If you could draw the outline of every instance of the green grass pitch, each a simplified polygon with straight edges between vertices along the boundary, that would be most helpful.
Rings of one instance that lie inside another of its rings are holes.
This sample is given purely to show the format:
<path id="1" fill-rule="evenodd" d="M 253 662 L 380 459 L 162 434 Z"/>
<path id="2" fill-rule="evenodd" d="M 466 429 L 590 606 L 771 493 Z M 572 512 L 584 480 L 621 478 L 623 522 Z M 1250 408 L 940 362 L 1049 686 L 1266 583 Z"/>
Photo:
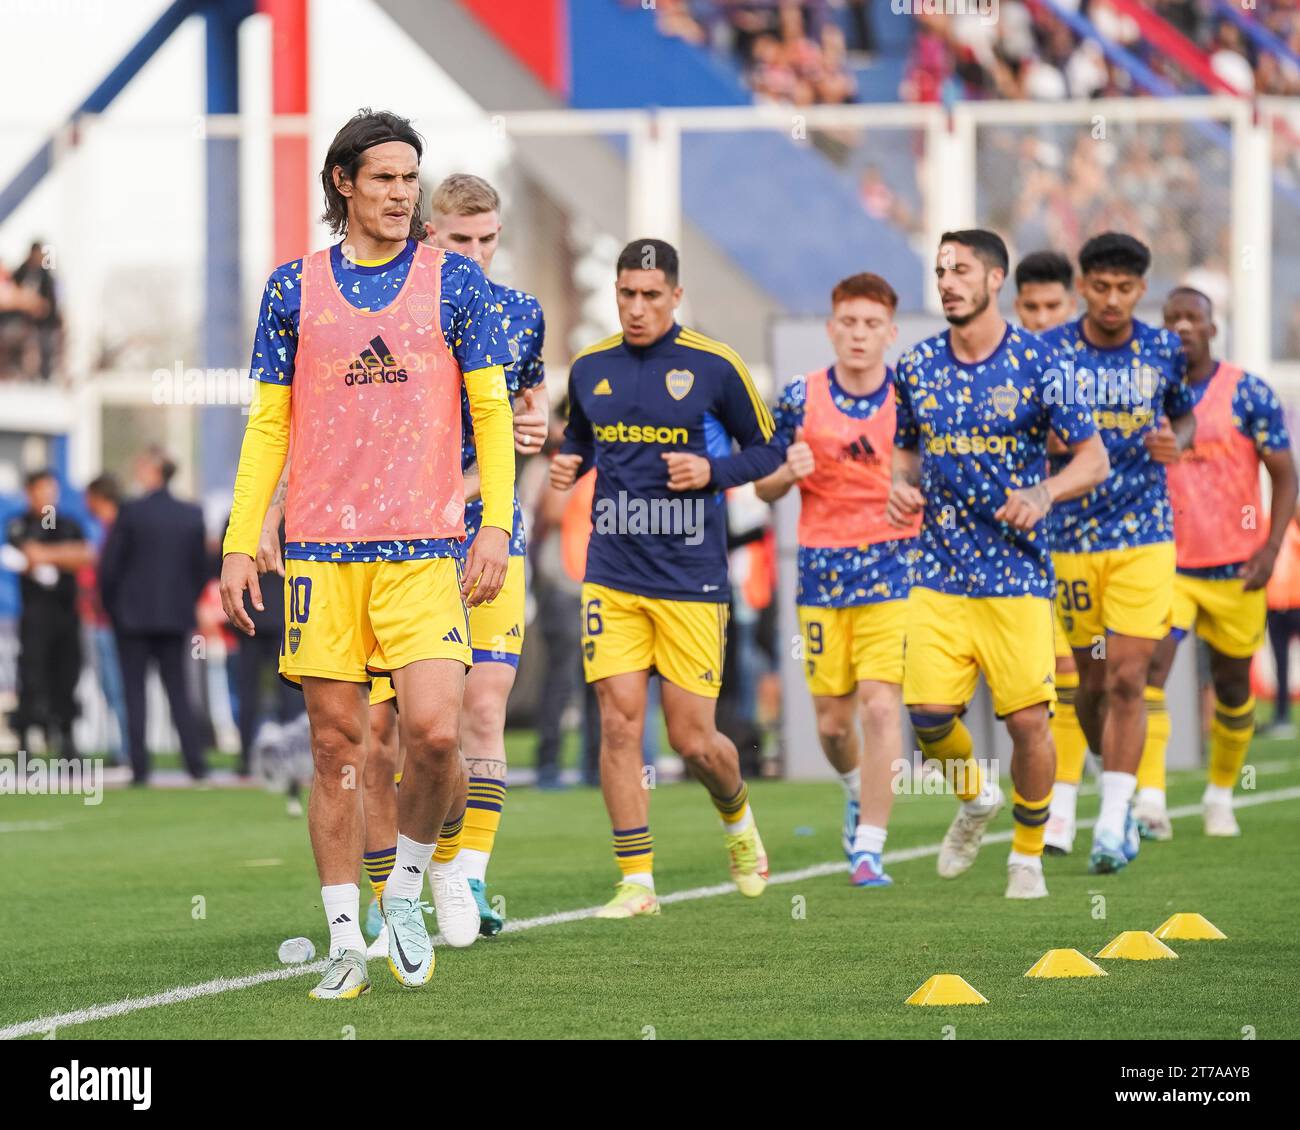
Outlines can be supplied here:
<path id="1" fill-rule="evenodd" d="M 371 962 L 373 990 L 358 1002 L 309 1002 L 312 973 L 60 1027 L 54 1038 L 773 1038 L 1244 1038 L 1297 1038 L 1300 952 L 1294 881 L 1300 861 L 1300 758 L 1293 743 L 1256 741 L 1251 760 L 1259 769 L 1250 796 L 1294 792 L 1239 811 L 1242 839 L 1211 841 L 1201 836 L 1199 815 L 1176 818 L 1173 843 L 1145 845 L 1138 862 L 1120 876 L 1087 876 L 1085 831 L 1071 857 L 1046 862 L 1051 898 L 1020 905 L 1003 900 L 1006 843 L 987 844 L 973 870 L 954 882 L 937 878 L 932 854 L 892 862 L 893 890 L 854 890 L 840 871 L 773 884 L 758 901 L 728 893 L 667 903 L 660 918 L 625 922 L 575 921 L 510 932 L 462 951 L 440 948 L 434 980 L 418 993 L 400 989 L 382 962 Z M 0 808 L 0 947 L 5 955 L 0 1028 L 212 981 L 275 971 L 279 941 L 302 933 L 324 949 L 325 933 L 305 822 L 285 817 L 282 798 L 257 791 L 118 791 L 91 808 L 76 797 L 6 797 Z M 514 921 L 597 905 L 608 897 L 615 877 L 601 797 L 590 789 L 547 794 L 522 787 L 509 794 L 488 885 Z M 751 792 L 775 876 L 837 861 L 841 798 L 838 785 L 758 782 Z M 726 861 L 715 817 L 701 788 L 684 784 L 656 789 L 651 811 L 660 894 L 726 883 Z M 1091 954 L 1124 929 L 1152 929 L 1175 911 L 1200 911 L 1228 935 L 1228 942 L 1173 942 L 1179 961 L 1105 963 L 1109 977 L 1069 981 L 1025 980 L 1022 974 L 1050 947 L 1074 947 Z M 895 806 L 888 851 L 937 845 L 953 810 L 951 797 L 902 797 Z M 957 972 L 990 999 L 984 1007 L 906 1008 L 902 1001 L 932 973 Z M 1171 806 L 1195 804 L 1204 784 L 1200 772 L 1171 775 Z M 1082 798 L 1080 816 L 1095 816 L 1097 798 Z M 994 831 L 1010 830 L 1005 810 Z"/>

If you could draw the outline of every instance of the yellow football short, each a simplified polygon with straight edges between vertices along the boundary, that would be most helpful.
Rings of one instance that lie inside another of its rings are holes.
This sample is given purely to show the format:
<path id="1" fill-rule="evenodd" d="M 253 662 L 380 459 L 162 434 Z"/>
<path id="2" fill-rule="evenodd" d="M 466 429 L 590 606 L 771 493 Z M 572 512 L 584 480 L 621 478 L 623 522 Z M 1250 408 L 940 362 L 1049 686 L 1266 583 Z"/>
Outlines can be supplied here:
<path id="1" fill-rule="evenodd" d="M 1072 648 L 1090 648 L 1108 632 L 1152 640 L 1162 639 L 1170 632 L 1176 553 L 1172 541 L 1150 545 L 1089 553 L 1054 553 L 1057 610 Z"/>
<path id="2" fill-rule="evenodd" d="M 1054 608 L 1053 623 L 1054 649 L 1056 658 L 1073 658 L 1073 651 L 1070 645 L 1058 612 Z"/>
<path id="3" fill-rule="evenodd" d="M 621 674 L 654 668 L 666 680 L 687 691 L 716 699 L 720 690 L 729 608 L 723 603 L 668 600 L 640 595 L 586 582 L 582 588 L 582 649 L 585 678 L 588 683 Z"/>
<path id="4" fill-rule="evenodd" d="M 460 594 L 460 561 L 446 557 L 411 561 L 350 562 L 289 560 L 285 562 L 285 629 L 280 660 L 280 674 L 298 684 L 304 675 L 354 682 L 367 682 L 371 672 L 399 669 L 421 659 L 448 659 L 471 664 L 468 617 Z"/>
<path id="5" fill-rule="evenodd" d="M 898 684 L 903 681 L 903 648 L 907 619 L 905 600 L 893 600 L 840 608 L 799 606 L 805 679 L 813 696 L 842 696 L 852 691 L 858 683 L 867 680 Z"/>
<path id="6" fill-rule="evenodd" d="M 473 662 L 501 662 L 517 668 L 524 635 L 525 603 L 525 562 L 523 556 L 510 556 L 507 575 L 501 590 L 493 600 L 468 609 Z"/>
<path id="7" fill-rule="evenodd" d="M 979 672 L 983 673 L 992 695 L 995 712 L 1002 717 L 1038 703 L 1055 703 L 1052 603 L 1046 597 L 1022 596 L 998 597 L 967 597 L 914 587 L 908 598 L 903 694 L 906 705 L 965 706 L 975 692 Z"/>
<path id="8" fill-rule="evenodd" d="M 1172 623 L 1174 629 L 1185 633 L 1195 626 L 1196 634 L 1218 652 L 1231 658 L 1250 658 L 1262 645 L 1266 635 L 1267 605 L 1266 589 L 1244 592 L 1242 579 L 1215 580 L 1180 574 L 1175 575 Z"/>

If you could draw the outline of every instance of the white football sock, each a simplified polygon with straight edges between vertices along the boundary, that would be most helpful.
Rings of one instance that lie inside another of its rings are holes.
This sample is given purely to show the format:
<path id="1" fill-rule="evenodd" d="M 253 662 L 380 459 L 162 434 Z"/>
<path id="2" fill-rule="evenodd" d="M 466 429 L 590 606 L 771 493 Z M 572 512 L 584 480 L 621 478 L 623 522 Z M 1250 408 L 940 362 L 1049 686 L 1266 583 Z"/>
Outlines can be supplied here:
<path id="1" fill-rule="evenodd" d="M 360 890 L 356 883 L 321 886 L 321 894 L 330 934 L 330 952 L 343 949 L 365 952 L 366 944 L 360 928 L 359 913 Z"/>
<path id="2" fill-rule="evenodd" d="M 854 853 L 863 852 L 878 854 L 882 853 L 888 831 L 882 827 L 864 824 L 859 824 L 856 833 L 853 846 Z"/>
<path id="3" fill-rule="evenodd" d="M 652 872 L 636 872 L 623 876 L 623 882 L 639 885 L 654 893 L 655 889 L 654 881 Z"/>
<path id="4" fill-rule="evenodd" d="M 849 772 L 839 774 L 840 781 L 845 790 L 846 796 L 850 801 L 858 799 L 860 792 L 860 767 L 856 767 Z"/>
<path id="5" fill-rule="evenodd" d="M 385 888 L 385 897 L 397 897 L 409 899 L 418 899 L 422 890 L 425 872 L 429 865 L 436 844 L 424 844 L 398 833 L 395 863 Z"/>
<path id="6" fill-rule="evenodd" d="M 1146 805 L 1163 811 L 1166 806 L 1166 794 L 1164 790 L 1148 786 L 1138 790 L 1135 797 L 1136 803 Z"/>
<path id="7" fill-rule="evenodd" d="M 1203 804 L 1232 804 L 1233 792 L 1231 788 L 1207 785 L 1202 801 Z"/>
<path id="8" fill-rule="evenodd" d="M 1094 836 L 1098 837 L 1104 832 L 1112 840 L 1122 839 L 1130 802 L 1136 789 L 1136 774 L 1113 771 L 1103 771 L 1101 811 L 1094 829 Z"/>
<path id="9" fill-rule="evenodd" d="M 457 858 L 461 861 L 463 871 L 467 879 L 484 881 L 491 853 L 461 847 Z"/>
<path id="10" fill-rule="evenodd" d="M 739 820 L 728 824 L 726 821 L 721 821 L 724 831 L 728 834 L 736 834 L 746 829 L 753 823 L 750 807 L 747 802 L 745 808 Z"/>
<path id="11" fill-rule="evenodd" d="M 1014 851 L 1010 851 L 1008 858 L 1008 865 L 1024 865 L 1039 871 L 1042 871 L 1042 857 L 1039 855 L 1030 855 Z"/>
<path id="12" fill-rule="evenodd" d="M 1073 824 L 1076 818 L 1078 789 L 1078 785 L 1056 781 L 1054 785 L 1049 811 L 1049 816 L 1053 818 L 1058 817 L 1064 818 Z"/>
<path id="13" fill-rule="evenodd" d="M 984 814 L 995 802 L 999 795 L 999 787 L 991 775 L 985 772 L 980 792 L 970 800 L 961 802 L 965 811 L 974 815 Z"/>

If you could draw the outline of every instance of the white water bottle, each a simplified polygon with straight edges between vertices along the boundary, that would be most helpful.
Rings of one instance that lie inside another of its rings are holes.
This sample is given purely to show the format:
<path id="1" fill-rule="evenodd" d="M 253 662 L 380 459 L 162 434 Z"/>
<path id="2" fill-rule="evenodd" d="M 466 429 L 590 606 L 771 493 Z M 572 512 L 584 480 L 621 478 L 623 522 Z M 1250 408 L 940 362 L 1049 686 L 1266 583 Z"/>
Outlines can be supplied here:
<path id="1" fill-rule="evenodd" d="M 297 937 L 283 941 L 280 945 L 278 952 L 279 960 L 285 964 L 300 964 L 310 961 L 315 955 L 315 949 L 310 939 L 303 937 Z"/>

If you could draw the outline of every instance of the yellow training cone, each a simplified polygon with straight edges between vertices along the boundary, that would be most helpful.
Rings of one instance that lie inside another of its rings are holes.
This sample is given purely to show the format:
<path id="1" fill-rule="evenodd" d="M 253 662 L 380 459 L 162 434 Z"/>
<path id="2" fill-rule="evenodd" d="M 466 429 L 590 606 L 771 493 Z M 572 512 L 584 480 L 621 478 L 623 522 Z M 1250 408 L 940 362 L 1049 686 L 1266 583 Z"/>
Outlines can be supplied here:
<path id="1" fill-rule="evenodd" d="M 1067 978 L 1105 976 L 1107 972 L 1076 949 L 1052 949 L 1045 954 L 1025 973 L 1025 977 L 1046 978 Z"/>
<path id="2" fill-rule="evenodd" d="M 988 1003 L 987 999 L 971 986 L 960 976 L 952 974 L 938 974 L 932 976 L 904 1002 L 908 1005 L 932 1006 L 937 1005 L 982 1005 Z"/>
<path id="3" fill-rule="evenodd" d="M 1226 940 L 1226 935 L 1199 913 L 1178 913 L 1173 915 L 1153 932 L 1158 939 L 1186 940 Z"/>
<path id="4" fill-rule="evenodd" d="M 1105 959 L 1119 959 L 1142 960 L 1177 958 L 1177 954 L 1153 934 L 1145 931 L 1124 931 L 1104 947 L 1096 956 Z"/>

